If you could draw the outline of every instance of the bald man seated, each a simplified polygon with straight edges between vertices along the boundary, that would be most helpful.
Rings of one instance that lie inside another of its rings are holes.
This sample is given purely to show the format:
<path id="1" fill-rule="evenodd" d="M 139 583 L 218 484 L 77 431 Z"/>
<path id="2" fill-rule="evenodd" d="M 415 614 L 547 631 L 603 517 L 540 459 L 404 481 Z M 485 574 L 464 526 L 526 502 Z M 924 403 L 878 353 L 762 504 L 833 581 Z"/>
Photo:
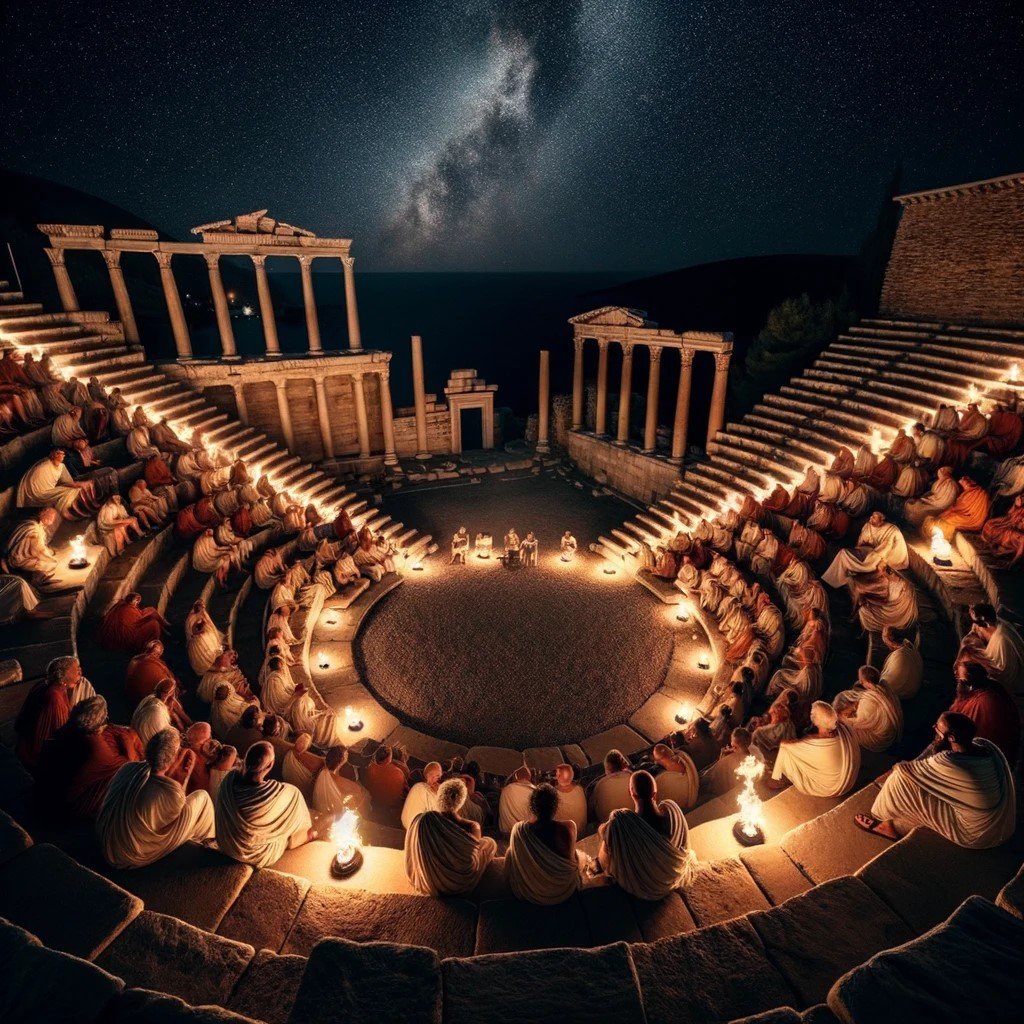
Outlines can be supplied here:
<path id="1" fill-rule="evenodd" d="M 592 816 L 598 823 L 606 821 L 613 811 L 618 808 L 628 808 L 632 806 L 629 785 L 632 770 L 627 758 L 618 749 L 611 749 L 604 758 L 604 774 L 590 786 L 589 799 Z"/>
<path id="2" fill-rule="evenodd" d="M 555 768 L 555 788 L 558 799 L 558 806 L 555 817 L 561 821 L 571 821 L 575 823 L 578 835 L 584 835 L 588 826 L 588 812 L 585 788 L 577 780 L 574 766 L 564 762 Z"/>
<path id="3" fill-rule="evenodd" d="M 673 800 L 659 800 L 656 779 L 645 770 L 632 773 L 629 782 L 629 791 L 633 805 L 631 809 L 617 809 L 599 829 L 601 844 L 598 859 L 599 866 L 620 888 L 639 899 L 652 901 L 660 899 L 689 884 L 696 869 L 696 857 L 688 847 L 688 830 L 684 813 Z"/>
<path id="4" fill-rule="evenodd" d="M 437 796 L 443 773 L 442 765 L 435 761 L 427 763 L 423 770 L 423 780 L 412 785 L 405 798 L 401 813 L 401 822 L 403 827 L 408 829 L 417 815 L 430 811 L 438 810 Z"/>
<path id="5" fill-rule="evenodd" d="M 517 822 L 526 820 L 530 817 L 529 802 L 534 787 L 532 771 L 524 764 L 512 774 L 502 788 L 499 799 L 499 829 L 503 835 L 509 835 Z"/>
<path id="6" fill-rule="evenodd" d="M 227 856 L 255 867 L 267 867 L 279 860 L 286 850 L 298 847 L 317 838 L 308 809 L 300 791 L 294 786 L 268 778 L 274 766 L 274 749 L 270 743 L 261 741 L 252 745 L 247 751 L 241 772 L 231 772 L 221 783 L 215 804 L 215 829 L 218 848 Z"/>
<path id="7" fill-rule="evenodd" d="M 495 839 L 482 836 L 480 824 L 461 814 L 469 794 L 463 779 L 456 777 L 441 783 L 436 796 L 436 809 L 417 814 L 408 825 L 404 845 L 406 869 L 409 880 L 417 890 L 429 895 L 460 895 L 474 890 L 497 851 Z"/>
<path id="8" fill-rule="evenodd" d="M 214 817 L 213 804 L 207 792 L 200 790 L 186 795 L 187 782 L 196 756 L 191 750 L 181 751 L 180 735 L 175 729 L 167 728 L 154 734 L 147 743 L 145 760 L 124 764 L 113 777 L 106 791 L 97 819 L 97 832 L 104 857 L 111 866 L 124 869 L 144 867 L 164 857 L 187 841 L 204 842 L 214 837 Z M 183 781 L 171 777 L 181 755 Z"/>

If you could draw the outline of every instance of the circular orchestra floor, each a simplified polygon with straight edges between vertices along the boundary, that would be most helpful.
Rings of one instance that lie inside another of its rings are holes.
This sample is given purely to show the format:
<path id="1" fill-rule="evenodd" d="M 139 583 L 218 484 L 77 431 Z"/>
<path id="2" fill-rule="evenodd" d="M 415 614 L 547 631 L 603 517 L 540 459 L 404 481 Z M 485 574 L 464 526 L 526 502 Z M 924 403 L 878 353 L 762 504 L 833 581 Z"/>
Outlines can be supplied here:
<path id="1" fill-rule="evenodd" d="M 631 515 L 631 508 L 613 497 L 594 498 L 557 475 L 511 480 L 485 478 L 481 484 L 413 491 L 387 498 L 388 514 L 433 535 L 440 549 L 419 571 L 405 570 L 405 583 L 386 596 L 370 613 L 355 643 L 356 664 L 365 683 L 385 706 L 407 724 L 427 733 L 467 745 L 484 744 L 520 748 L 576 741 L 627 719 L 661 684 L 676 641 L 666 608 L 623 572 L 610 576 L 603 571 L 607 563 L 587 550 L 587 545 Z M 538 567 L 507 570 L 498 560 L 505 531 L 514 526 L 522 539 L 531 528 L 540 540 Z M 449 564 L 450 537 L 460 525 L 494 535 L 494 555 L 490 561 L 478 560 L 471 549 L 466 566 Z M 558 541 L 568 527 L 580 545 L 575 561 L 561 562 Z"/>

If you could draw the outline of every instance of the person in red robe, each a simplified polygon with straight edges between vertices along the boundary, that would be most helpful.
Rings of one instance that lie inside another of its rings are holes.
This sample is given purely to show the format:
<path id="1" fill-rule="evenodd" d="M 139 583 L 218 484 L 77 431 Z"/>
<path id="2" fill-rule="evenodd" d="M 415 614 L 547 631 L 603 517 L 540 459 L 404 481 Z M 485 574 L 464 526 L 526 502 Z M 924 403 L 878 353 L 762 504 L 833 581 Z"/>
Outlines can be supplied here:
<path id="1" fill-rule="evenodd" d="M 332 529 L 337 540 L 341 541 L 344 553 L 352 554 L 358 546 L 358 538 L 352 522 L 345 510 L 341 509 L 331 524 Z"/>
<path id="2" fill-rule="evenodd" d="M 1014 566 L 1024 555 L 1024 495 L 1018 495 L 1006 515 L 989 519 L 982 528 L 982 539 L 998 557 L 1009 559 L 1009 564 Z"/>
<path id="3" fill-rule="evenodd" d="M 249 536 L 254 529 L 254 525 L 251 513 L 248 506 L 242 504 L 231 518 L 231 525 L 234 532 L 237 536 L 244 538 Z"/>
<path id="4" fill-rule="evenodd" d="M 148 486 L 152 489 L 163 486 L 174 487 L 177 482 L 165 460 L 159 456 L 154 456 L 146 460 L 143 471 L 144 478 Z"/>
<path id="5" fill-rule="evenodd" d="M 764 516 L 764 507 L 750 495 L 745 495 L 742 501 L 738 514 L 740 518 L 757 523 L 761 522 Z"/>
<path id="6" fill-rule="evenodd" d="M 107 650 L 120 650 L 134 654 L 141 652 L 150 641 L 158 640 L 169 625 L 166 619 L 153 607 L 141 607 L 141 594 L 132 592 L 112 606 L 105 615 L 99 630 L 99 643 Z"/>
<path id="7" fill-rule="evenodd" d="M 43 746 L 69 719 L 74 691 L 82 677 L 81 666 L 77 658 L 67 656 L 54 659 L 48 664 L 45 679 L 32 688 L 25 700 L 15 720 L 14 728 L 16 753 L 24 765 L 32 772 L 36 771 Z"/>
<path id="8" fill-rule="evenodd" d="M 180 686 L 174 673 L 163 659 L 164 647 L 160 640 L 151 640 L 141 653 L 132 658 L 127 667 L 125 685 L 127 694 L 132 703 L 133 708 L 145 697 L 152 693 L 163 679 L 174 680 L 180 691 Z"/>
<path id="9" fill-rule="evenodd" d="M 67 723 L 45 744 L 40 758 L 39 781 L 42 793 L 48 798 L 51 809 L 84 819 L 95 817 L 111 780 L 123 764 L 144 759 L 143 746 L 137 734 L 131 728 L 110 724 L 107 719 L 107 704 L 102 696 L 93 696 L 75 705 Z"/>
<path id="10" fill-rule="evenodd" d="M 989 678 L 983 666 L 973 662 L 962 662 L 956 668 L 957 679 L 956 696 L 948 711 L 962 714 L 974 721 L 977 730 L 976 735 L 990 741 L 1000 748 L 1012 767 L 1016 765 L 1020 749 L 1021 717 L 1015 701 L 1006 688 Z"/>
<path id="11" fill-rule="evenodd" d="M 183 541 L 192 541 L 202 533 L 207 527 L 201 522 L 196 514 L 196 505 L 192 503 L 182 508 L 176 513 L 174 530 L 176 538 Z"/>
<path id="12" fill-rule="evenodd" d="M 855 460 L 853 454 L 847 446 L 840 446 L 828 471 L 828 472 L 845 480 L 850 478 L 853 474 L 855 466 Z"/>
<path id="13" fill-rule="evenodd" d="M 767 511 L 780 513 L 785 511 L 790 504 L 791 500 L 790 495 L 782 485 L 777 483 L 771 493 L 762 502 L 762 508 Z"/>
<path id="14" fill-rule="evenodd" d="M 789 534 L 788 543 L 792 551 L 803 560 L 809 562 L 815 562 L 825 554 L 826 545 L 823 537 L 812 529 L 808 529 L 798 521 L 794 520 Z"/>
<path id="15" fill-rule="evenodd" d="M 900 468 L 897 462 L 888 454 L 884 454 L 878 461 L 874 469 L 868 476 L 865 481 L 870 487 L 886 492 L 891 489 L 899 475 Z"/>
<path id="16" fill-rule="evenodd" d="M 1004 404 L 998 404 L 989 417 L 989 430 L 979 448 L 997 458 L 1004 458 L 1012 453 L 1019 446 L 1024 428 L 1024 422 L 1018 414 L 1010 410 Z"/>

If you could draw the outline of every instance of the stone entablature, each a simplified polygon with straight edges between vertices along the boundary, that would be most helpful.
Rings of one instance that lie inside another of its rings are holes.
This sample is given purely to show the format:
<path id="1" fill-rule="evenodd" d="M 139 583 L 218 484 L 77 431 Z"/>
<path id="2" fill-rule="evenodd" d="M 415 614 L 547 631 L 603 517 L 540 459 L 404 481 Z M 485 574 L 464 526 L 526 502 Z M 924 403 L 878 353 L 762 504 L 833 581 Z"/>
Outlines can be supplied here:
<path id="1" fill-rule="evenodd" d="M 685 454 L 694 355 L 698 352 L 713 353 L 716 367 L 707 437 L 712 439 L 724 422 L 727 380 L 733 345 L 733 336 L 730 332 L 676 331 L 662 328 L 642 310 L 619 306 L 607 306 L 573 316 L 569 321 L 573 328 L 575 355 L 573 378 L 572 430 L 581 431 L 584 425 L 583 351 L 586 340 L 596 341 L 599 349 L 595 434 L 599 439 L 607 435 L 608 345 L 621 345 L 623 356 L 617 429 L 614 444 L 625 447 L 629 442 L 629 418 L 634 348 L 639 344 L 649 349 L 650 359 L 643 452 L 652 455 L 657 447 L 657 418 L 662 354 L 665 349 L 678 350 L 681 369 L 675 410 L 671 458 L 680 462 Z"/>
<path id="2" fill-rule="evenodd" d="M 893 200 L 903 206 L 917 203 L 932 202 L 953 198 L 987 193 L 1024 186 L 1024 173 L 1018 173 L 951 186 L 902 194 Z"/>

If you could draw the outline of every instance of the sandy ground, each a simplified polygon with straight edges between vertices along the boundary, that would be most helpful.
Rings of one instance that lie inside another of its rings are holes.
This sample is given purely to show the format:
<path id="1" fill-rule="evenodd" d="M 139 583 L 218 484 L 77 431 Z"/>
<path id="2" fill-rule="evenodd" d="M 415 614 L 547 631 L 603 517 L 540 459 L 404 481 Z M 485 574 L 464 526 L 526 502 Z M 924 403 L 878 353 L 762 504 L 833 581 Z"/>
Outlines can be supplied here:
<path id="1" fill-rule="evenodd" d="M 664 677 L 674 639 L 663 605 L 623 573 L 610 577 L 603 573 L 604 561 L 586 551 L 588 543 L 634 514 L 630 507 L 614 498 L 594 498 L 556 476 L 508 480 L 489 478 L 474 486 L 409 492 L 388 497 L 387 510 L 393 517 L 433 535 L 442 549 L 374 609 L 356 641 L 356 657 L 365 680 L 381 701 L 409 725 L 457 742 L 523 747 L 577 741 L 627 718 L 657 689 Z M 466 566 L 448 564 L 450 537 L 461 524 L 471 532 L 492 532 L 497 550 L 508 527 L 515 526 L 522 538 L 532 528 L 540 540 L 539 568 L 507 571 L 496 560 L 481 562 L 471 555 Z M 572 530 L 581 548 L 575 562 L 567 566 L 558 559 L 558 541 L 566 527 Z"/>

